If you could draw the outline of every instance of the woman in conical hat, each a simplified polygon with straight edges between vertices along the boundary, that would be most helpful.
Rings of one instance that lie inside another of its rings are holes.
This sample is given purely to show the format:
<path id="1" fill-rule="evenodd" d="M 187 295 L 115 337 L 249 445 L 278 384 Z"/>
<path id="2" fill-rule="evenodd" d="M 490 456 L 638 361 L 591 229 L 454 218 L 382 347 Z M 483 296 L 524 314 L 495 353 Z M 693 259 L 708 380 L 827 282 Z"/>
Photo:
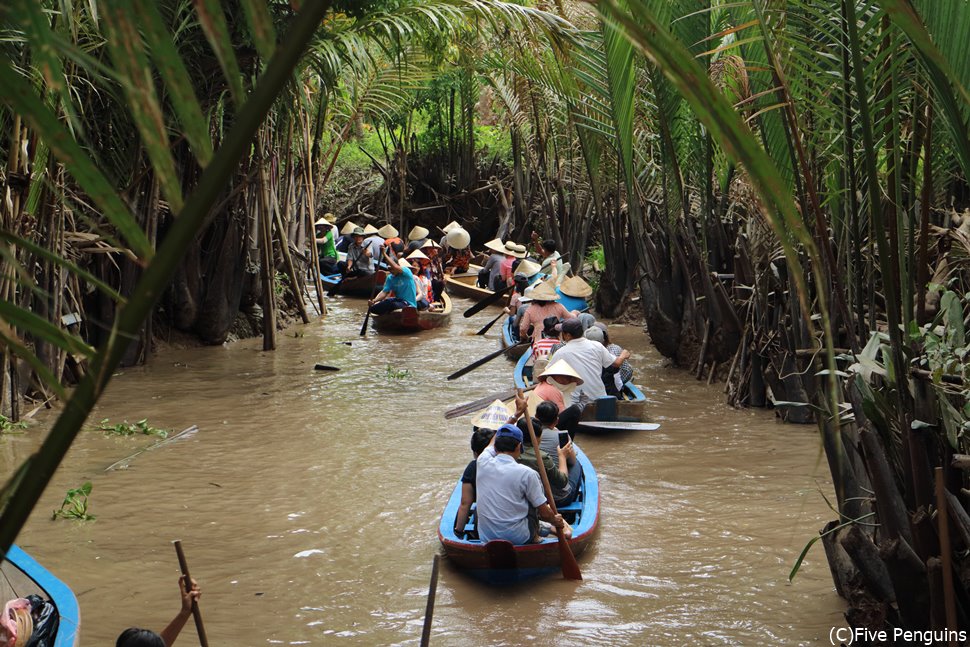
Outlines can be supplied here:
<path id="1" fill-rule="evenodd" d="M 571 312 L 556 300 L 560 297 L 550 281 L 544 281 L 535 285 L 531 295 L 533 301 L 526 310 L 519 323 L 519 339 L 523 340 L 530 339 L 534 342 L 540 339 L 544 320 L 549 317 L 556 317 L 560 319 L 565 319 L 579 314 Z"/>
<path id="2" fill-rule="evenodd" d="M 573 391 L 584 382 L 572 366 L 564 360 L 555 360 L 554 355 L 542 370 L 534 370 L 537 385 L 530 395 L 528 402 L 529 411 L 534 412 L 540 402 L 547 401 L 552 402 L 559 410 L 559 419 L 558 428 L 569 431 L 571 437 L 575 435 L 583 408 L 580 404 L 567 404 Z"/>

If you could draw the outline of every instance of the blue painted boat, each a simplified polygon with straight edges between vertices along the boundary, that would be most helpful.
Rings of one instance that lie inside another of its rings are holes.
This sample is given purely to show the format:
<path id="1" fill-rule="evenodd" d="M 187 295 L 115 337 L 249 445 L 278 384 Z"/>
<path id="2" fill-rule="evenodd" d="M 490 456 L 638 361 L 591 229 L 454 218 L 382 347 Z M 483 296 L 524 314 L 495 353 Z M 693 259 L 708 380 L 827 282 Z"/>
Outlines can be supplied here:
<path id="1" fill-rule="evenodd" d="M 505 354 L 509 360 L 515 361 L 522 357 L 526 347 L 514 347 L 518 342 L 518 331 L 513 330 L 513 317 L 508 317 L 503 325 L 501 343 L 503 348 L 508 349 Z M 560 295 L 558 302 L 563 304 L 567 310 L 574 311 L 585 312 L 589 310 L 589 305 L 585 299 L 571 297 L 564 295 L 556 288 L 557 293 Z"/>
<path id="2" fill-rule="evenodd" d="M 460 479 L 443 512 L 439 526 L 438 535 L 446 556 L 457 567 L 480 581 L 497 585 L 510 584 L 557 572 L 561 569 L 558 539 L 554 534 L 537 544 L 514 545 L 506 541 L 493 541 L 485 543 L 478 539 L 475 529 L 475 508 L 473 504 L 471 517 L 460 537 L 454 531 L 454 524 L 461 501 L 462 485 Z M 575 502 L 558 510 L 573 529 L 573 535 L 568 541 L 574 555 L 580 555 L 591 541 L 599 522 L 599 493 L 597 475 L 592 465 L 580 448 L 576 445 L 576 456 L 583 470 L 579 493 Z"/>
<path id="3" fill-rule="evenodd" d="M 76 647 L 79 643 L 80 613 L 76 597 L 70 588 L 17 546 L 12 545 L 0 567 L 0 603 L 16 598 L 35 594 L 50 601 L 55 607 L 59 618 L 57 631 L 52 647 Z"/>
<path id="4" fill-rule="evenodd" d="M 601 401 L 591 402 L 584 410 L 579 423 L 583 432 L 594 433 L 606 433 L 622 429 L 614 424 L 605 424 L 599 427 L 596 423 L 639 422 L 643 420 L 646 398 L 642 391 L 631 382 L 626 382 L 620 395 L 614 402 L 612 398 L 606 398 L 602 407 L 597 404 Z M 533 384 L 531 363 L 532 349 L 531 346 L 525 348 L 514 369 L 514 383 L 517 388 L 527 388 Z"/>

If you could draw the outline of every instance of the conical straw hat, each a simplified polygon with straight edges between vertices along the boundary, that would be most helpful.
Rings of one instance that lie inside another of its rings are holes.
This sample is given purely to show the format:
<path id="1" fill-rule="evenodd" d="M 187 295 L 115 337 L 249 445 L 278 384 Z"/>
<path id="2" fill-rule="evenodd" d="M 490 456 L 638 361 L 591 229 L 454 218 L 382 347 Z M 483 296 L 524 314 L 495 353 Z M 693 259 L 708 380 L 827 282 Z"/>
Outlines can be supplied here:
<path id="1" fill-rule="evenodd" d="M 559 295 L 553 286 L 550 281 L 545 281 L 534 287 L 534 289 L 530 295 L 533 300 L 538 301 L 555 301 L 559 299 Z"/>
<path id="2" fill-rule="evenodd" d="M 381 237 L 386 239 L 398 237 L 398 230 L 389 224 L 384 224 L 377 232 Z"/>
<path id="3" fill-rule="evenodd" d="M 522 273 L 528 278 L 530 278 L 539 272 L 542 268 L 538 264 L 528 260 L 524 260 L 516 267 L 515 274 Z"/>
<path id="4" fill-rule="evenodd" d="M 474 419 L 472 424 L 476 427 L 496 430 L 508 421 L 508 419 L 515 411 L 511 409 L 500 400 L 495 400 Z"/>
<path id="5" fill-rule="evenodd" d="M 408 234 L 408 240 L 413 241 L 422 240 L 428 237 L 430 233 L 429 230 L 421 226 L 414 226 Z"/>
<path id="6" fill-rule="evenodd" d="M 418 259 L 431 260 L 427 256 L 419 250 L 416 250 L 406 257 L 408 260 L 413 259 Z"/>
<path id="7" fill-rule="evenodd" d="M 411 270 L 412 266 L 405 258 L 399 258 L 395 260 L 399 266 L 403 268 L 407 268 Z"/>
<path id="8" fill-rule="evenodd" d="M 379 230 L 372 225 L 370 224 L 369 224 L 364 227 L 364 234 L 366 235 L 379 234 Z"/>
<path id="9" fill-rule="evenodd" d="M 460 227 L 453 228 L 447 233 L 446 238 L 449 247 L 453 249 L 460 250 L 467 248 L 471 241 L 469 233 L 464 229 Z"/>
<path id="10" fill-rule="evenodd" d="M 579 375 L 566 360 L 556 360 L 544 370 L 539 377 L 562 376 L 571 377 L 579 379 L 579 384 L 583 383 L 582 379 Z"/>
<path id="11" fill-rule="evenodd" d="M 505 244 L 498 238 L 497 238 L 485 243 L 485 247 L 499 253 L 506 253 Z"/>
<path id="12" fill-rule="evenodd" d="M 421 249 L 428 248 L 440 249 L 441 246 L 432 239 L 429 238 L 421 245 Z"/>
<path id="13" fill-rule="evenodd" d="M 460 224 L 456 221 L 452 221 L 440 229 L 441 231 L 446 234 L 456 227 L 460 227 Z"/>
<path id="14" fill-rule="evenodd" d="M 343 227 L 340 231 L 340 235 L 348 235 L 352 233 L 355 229 L 359 226 L 351 221 L 347 221 Z"/>
<path id="15" fill-rule="evenodd" d="M 589 284 L 581 278 L 577 276 L 572 276 L 563 281 L 559 288 L 562 293 L 568 296 L 578 298 L 586 298 L 592 295 L 593 291 Z"/>

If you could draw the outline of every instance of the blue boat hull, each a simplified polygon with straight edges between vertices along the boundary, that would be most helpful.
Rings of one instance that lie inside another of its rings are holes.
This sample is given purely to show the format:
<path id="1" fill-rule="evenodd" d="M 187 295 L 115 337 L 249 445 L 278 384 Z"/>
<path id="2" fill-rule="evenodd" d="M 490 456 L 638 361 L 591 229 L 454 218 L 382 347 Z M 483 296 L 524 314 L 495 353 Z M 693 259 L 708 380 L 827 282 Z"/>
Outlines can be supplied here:
<path id="1" fill-rule="evenodd" d="M 474 513 L 461 537 L 455 534 L 453 526 L 461 501 L 461 482 L 459 481 L 446 506 L 439 525 L 438 536 L 446 555 L 453 564 L 473 577 L 488 584 L 505 585 L 526 581 L 561 570 L 558 540 L 555 536 L 544 539 L 540 544 L 514 545 L 503 541 L 481 542 L 472 534 L 474 530 Z M 568 541 L 575 556 L 581 554 L 589 544 L 598 526 L 599 514 L 599 495 L 597 475 L 592 465 L 580 448 L 576 446 L 576 456 L 584 471 L 577 502 L 558 510 L 573 527 L 573 535 Z"/>
<path id="2" fill-rule="evenodd" d="M 58 628 L 53 647 L 75 647 L 79 644 L 80 612 L 76 598 L 70 588 L 17 546 L 12 546 L 8 552 L 2 565 L 3 591 L 9 597 L 24 597 L 31 594 L 36 594 L 51 601 L 56 608 L 59 618 Z"/>

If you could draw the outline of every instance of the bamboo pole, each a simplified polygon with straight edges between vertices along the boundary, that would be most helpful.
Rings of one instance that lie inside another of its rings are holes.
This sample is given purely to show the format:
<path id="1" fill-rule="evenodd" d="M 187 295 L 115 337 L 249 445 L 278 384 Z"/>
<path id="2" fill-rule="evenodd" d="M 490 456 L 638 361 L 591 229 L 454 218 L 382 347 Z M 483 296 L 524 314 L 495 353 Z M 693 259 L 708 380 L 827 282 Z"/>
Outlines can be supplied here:
<path id="1" fill-rule="evenodd" d="M 953 577 L 952 555 L 950 541 L 948 515 L 948 506 L 943 467 L 935 467 L 935 488 L 937 512 L 938 531 L 942 564 L 943 589 L 946 617 L 946 628 L 953 630 L 958 629 Z M 951 647 L 955 647 L 957 643 L 954 637 L 948 635 L 948 643 Z"/>

